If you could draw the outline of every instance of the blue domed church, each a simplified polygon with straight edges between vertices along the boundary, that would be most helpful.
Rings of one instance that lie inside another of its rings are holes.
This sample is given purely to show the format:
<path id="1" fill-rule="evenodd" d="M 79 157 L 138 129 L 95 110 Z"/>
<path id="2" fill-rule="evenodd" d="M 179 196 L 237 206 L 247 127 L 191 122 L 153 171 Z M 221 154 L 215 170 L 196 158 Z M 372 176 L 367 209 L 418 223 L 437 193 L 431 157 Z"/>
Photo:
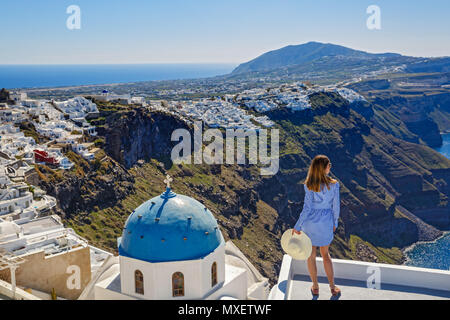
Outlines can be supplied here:
<path id="1" fill-rule="evenodd" d="M 150 300 L 187 299 L 245 299 L 249 298 L 266 299 L 269 291 L 267 278 L 262 277 L 259 273 L 231 241 L 225 242 L 217 221 L 207 207 L 195 199 L 174 193 L 170 186 L 171 178 L 167 175 L 165 192 L 158 196 L 140 205 L 128 218 L 125 224 L 122 235 L 118 240 L 119 257 L 111 257 L 102 265 L 94 276 L 84 295 L 87 298 L 102 299 L 146 299 Z"/>
<path id="2" fill-rule="evenodd" d="M 169 187 L 165 193 L 144 203 L 130 215 L 125 225 L 123 235 L 119 240 L 119 252 L 121 256 L 148 262 L 170 262 L 188 260 L 194 260 L 206 257 L 224 243 L 222 235 L 218 228 L 217 222 L 211 213 L 206 207 L 196 200 L 186 196 L 174 194 Z"/>

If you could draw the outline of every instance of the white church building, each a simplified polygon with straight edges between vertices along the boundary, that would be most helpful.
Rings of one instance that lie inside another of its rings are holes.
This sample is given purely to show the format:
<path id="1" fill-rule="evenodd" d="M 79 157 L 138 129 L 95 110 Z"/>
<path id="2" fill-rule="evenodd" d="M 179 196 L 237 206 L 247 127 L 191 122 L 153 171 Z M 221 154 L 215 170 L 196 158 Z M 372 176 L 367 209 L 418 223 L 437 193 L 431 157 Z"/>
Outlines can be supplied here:
<path id="1" fill-rule="evenodd" d="M 79 299 L 112 300 L 135 299 L 158 300 L 174 300 L 219 299 L 224 300 L 267 299 L 270 290 L 268 279 L 262 276 L 231 241 L 225 242 L 216 220 L 210 211 L 195 199 L 174 193 L 170 187 L 170 177 L 168 177 L 166 190 L 163 194 L 144 203 L 135 210 L 127 219 L 122 236 L 118 241 L 119 256 L 108 258 L 93 277 Z"/>

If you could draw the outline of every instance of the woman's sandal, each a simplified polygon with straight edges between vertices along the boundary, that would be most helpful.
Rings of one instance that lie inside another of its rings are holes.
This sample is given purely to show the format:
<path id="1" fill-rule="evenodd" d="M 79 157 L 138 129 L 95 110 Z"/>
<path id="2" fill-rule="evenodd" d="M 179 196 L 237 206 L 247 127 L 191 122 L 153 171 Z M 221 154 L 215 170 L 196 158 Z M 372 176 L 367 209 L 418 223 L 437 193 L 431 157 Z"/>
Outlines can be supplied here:
<path id="1" fill-rule="evenodd" d="M 312 285 L 311 290 L 311 292 L 313 296 L 318 296 L 319 294 L 319 288 L 314 288 Z"/>
<path id="2" fill-rule="evenodd" d="M 341 290 L 338 287 L 334 286 L 334 288 L 331 288 L 330 286 L 330 288 L 332 295 L 333 296 L 337 296 L 341 294 Z"/>

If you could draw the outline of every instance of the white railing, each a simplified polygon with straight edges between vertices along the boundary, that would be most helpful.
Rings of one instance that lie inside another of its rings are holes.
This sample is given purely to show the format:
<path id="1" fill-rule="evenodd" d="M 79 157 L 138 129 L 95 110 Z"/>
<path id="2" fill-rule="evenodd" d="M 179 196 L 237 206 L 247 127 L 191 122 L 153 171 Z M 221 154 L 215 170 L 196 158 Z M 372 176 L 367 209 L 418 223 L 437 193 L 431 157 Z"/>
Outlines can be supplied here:
<path id="1" fill-rule="evenodd" d="M 450 291 L 450 271 L 433 269 L 420 268 L 401 265 L 395 265 L 374 263 L 349 260 L 333 259 L 333 266 L 335 278 L 367 282 L 370 276 L 377 272 L 381 284 L 385 284 L 427 289 L 445 291 Z M 293 279 L 297 275 L 302 275 L 309 276 L 309 274 L 306 261 L 294 260 L 289 256 L 284 255 L 277 285 L 272 288 L 269 299 L 279 300 L 289 299 L 288 295 Z M 319 277 L 326 277 L 322 258 L 317 258 L 317 269 Z"/>
<path id="2" fill-rule="evenodd" d="M 337 278 L 360 281 L 366 282 L 370 275 L 379 270 L 380 279 L 380 283 L 438 290 L 450 291 L 450 271 L 434 269 L 420 268 L 401 265 L 395 265 L 365 262 L 349 260 L 333 259 L 333 266 L 336 279 Z M 300 261 L 294 260 L 291 265 L 293 275 L 309 275 L 307 268 L 306 261 Z M 322 258 L 317 258 L 318 276 L 327 276 L 323 268 Z"/>
<path id="3" fill-rule="evenodd" d="M 0 294 L 1 294 L 11 299 L 22 300 L 43 300 L 21 289 L 16 287 L 17 288 L 13 289 L 11 284 L 2 280 L 0 280 Z"/>

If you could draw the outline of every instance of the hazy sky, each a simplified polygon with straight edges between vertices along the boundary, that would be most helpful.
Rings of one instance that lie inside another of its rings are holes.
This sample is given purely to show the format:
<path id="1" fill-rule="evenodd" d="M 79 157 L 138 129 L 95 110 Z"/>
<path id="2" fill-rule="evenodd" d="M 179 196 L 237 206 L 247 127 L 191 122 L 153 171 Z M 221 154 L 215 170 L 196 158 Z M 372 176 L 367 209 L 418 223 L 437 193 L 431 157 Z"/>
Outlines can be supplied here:
<path id="1" fill-rule="evenodd" d="M 314 41 L 334 43 L 369 52 L 394 52 L 416 56 L 450 56 L 450 0 L 372 0 L 221 0 L 52 0 L 15 0 L 2 2 L 0 17 L 1 38 L 0 45 L 0 64 L 107 63 L 201 63 L 241 63 L 254 58 L 265 52 L 289 45 Z M 66 26 L 67 15 L 66 10 L 69 5 L 78 5 L 81 9 L 81 30 L 69 30 Z M 366 21 L 369 16 L 366 12 L 368 5 L 378 5 L 381 9 L 381 30 L 367 30 Z"/>

